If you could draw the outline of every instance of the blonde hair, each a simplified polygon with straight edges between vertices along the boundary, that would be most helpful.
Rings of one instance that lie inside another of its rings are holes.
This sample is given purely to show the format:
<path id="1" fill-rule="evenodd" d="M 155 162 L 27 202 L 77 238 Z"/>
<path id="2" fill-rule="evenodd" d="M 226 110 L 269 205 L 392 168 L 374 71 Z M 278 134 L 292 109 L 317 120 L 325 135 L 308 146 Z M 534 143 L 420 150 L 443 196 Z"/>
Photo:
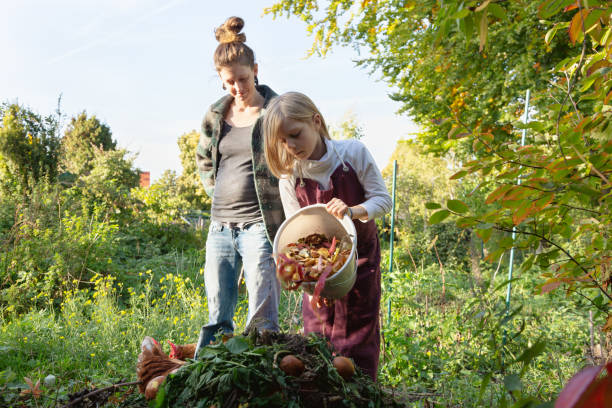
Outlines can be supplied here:
<path id="1" fill-rule="evenodd" d="M 268 167 L 275 176 L 279 178 L 284 175 L 292 174 L 296 159 L 285 150 L 278 135 L 280 129 L 284 121 L 289 119 L 307 123 L 312 120 L 315 114 L 319 115 L 321 121 L 320 136 L 330 139 L 327 127 L 323 117 L 316 106 L 308 96 L 298 92 L 287 92 L 273 99 L 267 107 L 263 122 L 264 146 L 265 157 L 267 162 Z"/>
<path id="2" fill-rule="evenodd" d="M 246 40 L 246 35 L 240 32 L 244 26 L 244 19 L 234 16 L 229 18 L 219 27 L 215 31 L 215 37 L 220 44 L 217 47 L 214 54 L 214 61 L 217 71 L 224 67 L 227 67 L 236 64 L 244 65 L 253 68 L 255 64 L 254 52 L 251 48 L 244 44 Z"/>

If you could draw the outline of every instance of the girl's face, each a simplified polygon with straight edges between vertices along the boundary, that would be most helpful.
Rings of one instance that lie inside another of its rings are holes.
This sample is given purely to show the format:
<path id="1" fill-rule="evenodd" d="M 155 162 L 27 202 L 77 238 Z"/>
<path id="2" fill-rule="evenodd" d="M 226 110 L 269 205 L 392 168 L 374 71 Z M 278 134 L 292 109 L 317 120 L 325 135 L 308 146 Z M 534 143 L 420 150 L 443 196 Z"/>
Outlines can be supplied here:
<path id="1" fill-rule="evenodd" d="M 249 105 L 254 99 L 257 92 L 255 88 L 255 83 L 254 79 L 257 74 L 258 67 L 256 63 L 253 68 L 245 65 L 237 64 L 225 67 L 222 67 L 218 72 L 223 84 L 224 88 L 229 91 L 230 95 L 239 100 L 243 104 Z"/>
<path id="2" fill-rule="evenodd" d="M 311 120 L 307 122 L 290 119 L 285 119 L 282 124 L 279 130 L 278 136 L 284 149 L 291 155 L 297 159 L 302 160 L 318 160 L 326 153 L 326 147 L 320 134 L 321 122 L 321 117 L 316 113 Z"/>

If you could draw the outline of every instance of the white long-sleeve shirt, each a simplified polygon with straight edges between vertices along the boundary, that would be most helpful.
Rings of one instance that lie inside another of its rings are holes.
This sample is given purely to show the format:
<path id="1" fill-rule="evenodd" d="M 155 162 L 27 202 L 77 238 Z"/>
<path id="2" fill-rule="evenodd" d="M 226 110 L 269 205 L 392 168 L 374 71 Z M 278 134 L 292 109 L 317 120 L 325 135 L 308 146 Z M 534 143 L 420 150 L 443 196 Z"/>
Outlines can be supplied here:
<path id="1" fill-rule="evenodd" d="M 368 217 L 362 221 L 374 219 L 381 216 L 390 211 L 392 205 L 392 201 L 379 170 L 372 156 L 364 144 L 357 140 L 332 140 L 324 139 L 327 151 L 320 160 L 298 160 L 295 166 L 293 175 L 282 177 L 279 181 L 280 195 L 286 218 L 300 209 L 295 190 L 296 183 L 299 177 L 310 179 L 319 183 L 324 190 L 329 188 L 331 176 L 338 167 L 342 165 L 342 161 L 351 166 L 357 174 L 358 179 L 365 191 L 365 201 L 359 204 L 366 209 Z"/>

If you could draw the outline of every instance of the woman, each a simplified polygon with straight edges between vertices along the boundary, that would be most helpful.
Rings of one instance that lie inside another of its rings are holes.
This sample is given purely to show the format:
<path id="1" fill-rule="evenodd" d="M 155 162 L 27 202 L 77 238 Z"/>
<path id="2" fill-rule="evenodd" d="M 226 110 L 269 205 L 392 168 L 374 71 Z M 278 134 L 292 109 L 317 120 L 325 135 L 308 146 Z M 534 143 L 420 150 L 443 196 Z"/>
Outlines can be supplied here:
<path id="1" fill-rule="evenodd" d="M 214 55 L 215 66 L 224 88 L 229 93 L 210 107 L 203 120 L 201 137 L 196 152 L 196 163 L 207 194 L 212 197 L 211 218 L 206 247 L 205 283 L 209 312 L 209 321 L 201 330 L 195 356 L 202 347 L 210 343 L 219 331 L 228 334 L 233 332 L 233 316 L 237 300 L 239 271 L 242 264 L 249 299 L 247 325 L 253 324 L 260 329 L 278 330 L 278 309 L 280 286 L 276 277 L 271 243 L 284 216 L 278 188 L 278 180 L 267 169 L 264 155 L 261 122 L 266 106 L 276 94 L 267 86 L 257 84 L 258 67 L 252 50 L 245 44 L 246 36 L 240 33 L 245 23 L 240 17 L 231 17 L 214 32 L 219 43 Z"/>

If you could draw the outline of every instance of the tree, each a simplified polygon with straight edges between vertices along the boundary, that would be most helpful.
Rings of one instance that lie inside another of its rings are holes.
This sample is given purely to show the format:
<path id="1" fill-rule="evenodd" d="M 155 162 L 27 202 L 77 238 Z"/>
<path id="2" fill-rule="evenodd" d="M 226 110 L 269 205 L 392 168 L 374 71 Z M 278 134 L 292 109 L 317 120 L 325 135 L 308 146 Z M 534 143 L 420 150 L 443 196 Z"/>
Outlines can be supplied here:
<path id="1" fill-rule="evenodd" d="M 432 220 L 439 221 L 451 215 L 458 217 L 457 224 L 463 227 L 475 228 L 484 241 L 490 241 L 492 230 L 517 233 L 515 240 L 510 235 L 500 235 L 490 243 L 494 249 L 487 258 L 495 260 L 512 247 L 526 251 L 528 256 L 521 266 L 522 271 L 539 271 L 544 279 L 540 290 L 545 293 L 561 287 L 590 301 L 592 306 L 604 319 L 604 330 L 612 329 L 612 280 L 610 276 L 612 253 L 609 236 L 612 225 L 612 185 L 610 181 L 612 174 L 612 105 L 612 74 L 612 4 L 601 1 L 546 1 L 539 2 L 538 17 L 542 19 L 560 18 L 540 40 L 548 45 L 553 37 L 565 34 L 579 52 L 573 51 L 550 72 L 550 89 L 536 90 L 533 98 L 548 104 L 545 110 L 536 111 L 535 120 L 524 126 L 531 133 L 526 146 L 519 145 L 516 135 L 512 140 L 498 137 L 499 128 L 484 129 L 459 123 L 477 153 L 478 159 L 467 161 L 461 170 L 450 178 L 457 179 L 470 175 L 478 176 L 480 188 L 488 192 L 484 203 L 479 210 L 449 201 L 445 207 L 432 215 Z"/>
<path id="2" fill-rule="evenodd" d="M 360 140 L 364 136 L 364 132 L 362 126 L 358 122 L 355 114 L 349 111 L 345 115 L 343 119 L 338 126 L 329 126 L 329 132 L 332 139 L 346 140 L 347 139 L 355 139 Z"/>
<path id="3" fill-rule="evenodd" d="M 521 109 L 523 101 L 519 98 L 526 89 L 540 90 L 549 88 L 549 70 L 575 50 L 569 47 L 567 39 L 559 35 L 548 44 L 539 41 L 554 22 L 544 22 L 537 16 L 538 2 L 523 0 L 504 2 L 482 1 L 424 1 L 372 0 L 357 2 L 346 0 L 331 0 L 323 8 L 318 1 L 281 0 L 264 11 L 276 17 L 284 14 L 297 16 L 306 22 L 308 32 L 315 35 L 311 54 L 325 55 L 334 45 L 349 45 L 359 50 L 357 65 L 369 68 L 395 89 L 391 97 L 401 103 L 400 112 L 408 113 L 425 131 L 419 135 L 429 150 L 442 154 L 452 147 L 456 156 L 465 157 L 475 153 L 467 140 L 455 140 L 465 132 L 457 123 L 464 123 L 473 128 L 487 129 L 494 125 L 507 129 Z M 499 137 L 508 137 L 508 132 L 500 132 Z"/>
<path id="4" fill-rule="evenodd" d="M 133 189 L 132 192 L 133 196 L 144 204 L 144 210 L 148 220 L 161 224 L 167 225 L 178 222 L 190 204 L 186 200 L 181 191 L 181 187 L 179 183 L 179 178 L 175 172 L 171 170 L 165 170 L 160 177 L 150 187 Z"/>
<path id="5" fill-rule="evenodd" d="M 80 177 L 79 182 L 85 194 L 97 202 L 102 203 L 117 212 L 119 212 L 132 206 L 132 202 L 130 195 L 130 190 L 138 185 L 139 181 L 139 171 L 133 167 L 135 157 L 126 150 L 122 149 L 116 150 L 106 150 L 94 146 L 93 151 L 93 156 L 90 163 L 90 170 L 87 174 Z"/>
<path id="6" fill-rule="evenodd" d="M 454 175 L 452 179 L 460 179 L 468 175 L 478 175 L 480 188 L 488 192 L 484 205 L 477 210 L 449 203 L 434 216 L 440 221 L 451 214 L 457 215 L 459 226 L 476 228 L 483 240 L 489 241 L 493 229 L 517 233 L 516 239 L 502 235 L 493 244 L 495 250 L 488 255 L 491 260 L 495 259 L 512 247 L 525 250 L 530 254 L 522 265 L 522 271 L 539 270 L 545 279 L 541 286 L 542 292 L 548 292 L 564 285 L 568 292 L 576 292 L 590 301 L 592 306 L 605 317 L 604 329 L 612 329 L 612 281 L 610 277 L 612 249 L 609 245 L 609 232 L 612 226 L 612 200 L 610 178 L 612 174 L 612 107 L 610 103 L 612 96 L 612 28 L 610 21 L 612 6 L 607 2 L 548 1 L 539 2 L 538 17 L 544 19 L 561 16 L 565 21 L 557 23 L 539 40 L 548 44 L 554 36 L 566 32 L 570 42 L 575 44 L 580 53 L 571 52 L 550 74 L 553 87 L 535 92 L 535 98 L 548 104 L 548 109 L 537 112 L 536 119 L 526 126 L 531 135 L 526 146 L 520 146 L 517 139 L 507 141 L 496 136 L 497 129 L 481 129 L 465 126 L 466 136 L 478 153 L 479 159 L 466 162 L 463 169 Z"/>
<path id="7" fill-rule="evenodd" d="M 603 319 L 603 329 L 612 329 L 612 248 L 609 234 L 612 229 L 612 49 L 611 2 L 602 0 L 476 1 L 445 0 L 409 1 L 331 1 L 322 16 L 316 17 L 318 2 L 283 0 L 266 11 L 276 16 L 285 13 L 300 16 L 315 34 L 314 51 L 324 53 L 333 43 L 368 47 L 371 57 L 360 62 L 382 71 L 384 79 L 399 89 L 394 98 L 427 129 L 419 138 L 426 148 L 441 153 L 450 149 L 463 159 L 463 168 L 450 178 L 458 181 L 470 176 L 478 181 L 477 190 L 487 198 L 476 206 L 451 197 L 429 220 L 432 225 L 453 216 L 461 228 L 474 228 L 491 250 L 487 259 L 495 260 L 512 247 L 528 253 L 520 270 L 538 272 L 544 277 L 540 290 L 547 292 L 561 287 L 588 300 Z M 525 88 L 532 91 L 533 119 L 526 127 L 530 135 L 526 146 L 521 146 L 520 141 L 522 93 Z M 506 234 L 491 234 L 494 229 Z"/>
<path id="8" fill-rule="evenodd" d="M 87 174 L 91 171 L 96 148 L 105 151 L 116 149 L 116 143 L 112 138 L 112 133 L 109 127 L 94 116 L 88 117 L 85 111 L 72 118 L 62 140 L 62 158 L 61 162 L 62 166 L 65 170 L 78 176 Z"/>
<path id="9" fill-rule="evenodd" d="M 429 226 L 427 222 L 432 202 L 440 201 L 449 196 L 453 197 L 462 192 L 462 185 L 449 179 L 451 173 L 451 162 L 427 152 L 414 140 L 399 141 L 390 159 L 390 163 L 381 172 L 390 185 L 393 170 L 392 163 L 396 160 L 398 164 L 396 179 L 396 222 L 395 235 L 400 241 L 402 246 L 410 251 L 412 259 L 408 259 L 408 264 L 419 263 L 423 260 L 427 263 L 439 263 L 438 259 L 444 263 L 467 264 L 470 232 L 462 232 L 455 224 L 451 223 Z M 477 267 L 473 272 L 479 281 L 479 271 Z"/>
<path id="10" fill-rule="evenodd" d="M 57 134 L 58 126 L 57 119 L 51 115 L 43 117 L 33 112 L 29 109 L 18 105 L 5 103 L 0 108 L 0 172 L 3 187 L 17 190 L 26 193 L 30 191 L 37 182 L 43 179 L 55 180 L 57 174 L 60 140 Z"/>
<path id="11" fill-rule="evenodd" d="M 179 137 L 177 142 L 180 150 L 180 157 L 183 170 L 178 179 L 178 183 L 181 195 L 196 209 L 203 210 L 201 209 L 210 208 L 211 201 L 204 189 L 200 179 L 196 168 L 195 157 L 196 148 L 199 140 L 199 132 L 193 130 L 190 132 L 185 133 Z"/>

